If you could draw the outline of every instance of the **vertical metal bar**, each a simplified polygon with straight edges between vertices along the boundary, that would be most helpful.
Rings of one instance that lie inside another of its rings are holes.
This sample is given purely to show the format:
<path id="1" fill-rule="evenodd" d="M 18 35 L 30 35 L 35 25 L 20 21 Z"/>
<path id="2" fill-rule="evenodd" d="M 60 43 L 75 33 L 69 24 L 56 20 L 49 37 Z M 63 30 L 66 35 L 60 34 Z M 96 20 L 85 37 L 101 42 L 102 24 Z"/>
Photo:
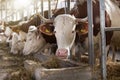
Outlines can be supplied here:
<path id="1" fill-rule="evenodd" d="M 8 10 L 7 5 L 7 1 L 5 1 L 5 7 L 6 11 L 5 9 L 6 13 L 6 19 L 5 19 L 7 22 L 7 10 L 8 12 L 7 8 Z"/>
<path id="2" fill-rule="evenodd" d="M 44 8 L 43 10 L 44 6 L 43 8 L 44 4 L 43 6 L 43 0 L 41 0 L 41 15 L 44 16 Z"/>
<path id="3" fill-rule="evenodd" d="M 12 3 L 10 3 L 12 8 L 10 9 L 12 9 L 11 14 L 13 10 L 14 11 L 13 1 L 10 2 Z M 14 15 L 11 15 L 12 21 L 14 19 Z M 21 17 L 22 17 L 22 16 L 21 15 Z"/>
<path id="4" fill-rule="evenodd" d="M 107 75 L 106 70 L 106 51 L 105 50 L 106 46 L 105 48 L 106 44 L 105 33 L 105 2 L 104 4 L 105 0 L 99 0 L 100 2 L 100 23 L 101 29 L 100 27 L 101 31 L 101 67 L 102 77 L 101 75 L 102 79 L 102 80 L 106 80 Z"/>
<path id="5" fill-rule="evenodd" d="M 48 0 L 48 17 L 50 20 L 51 16 L 51 0 Z"/>
<path id="6" fill-rule="evenodd" d="M 36 0 L 34 2 L 34 13 L 36 13 Z"/>
<path id="7" fill-rule="evenodd" d="M 65 9 L 64 7 L 65 11 L 65 15 L 67 12 L 67 8 L 66 10 L 67 6 L 66 2 L 67 4 L 66 0 L 65 1 Z"/>
<path id="8" fill-rule="evenodd" d="M 0 2 L 1 6 L 1 21 L 2 19 L 2 9 L 3 11 L 2 7 L 2 3 L 3 5 L 2 1 Z"/>
<path id="9" fill-rule="evenodd" d="M 88 33 L 89 43 L 89 54 L 90 58 L 89 56 L 90 62 L 91 67 L 93 67 L 95 63 L 94 58 L 94 48 L 93 35 L 93 27 L 92 29 L 93 21 L 93 15 L 92 4 L 92 0 L 87 0 L 87 5 L 88 9 L 87 7 L 88 15 L 88 19 L 89 27 L 88 25 L 89 29 Z"/>
<path id="10" fill-rule="evenodd" d="M 70 9 L 70 0 L 67 0 L 67 13 L 69 13 Z"/>
<path id="11" fill-rule="evenodd" d="M 92 0 L 87 0 L 87 8 L 88 16 L 88 20 L 89 26 L 88 24 L 89 29 L 88 33 L 88 37 L 89 41 L 88 39 L 89 43 L 89 63 L 91 67 L 92 73 L 92 77 L 94 80 L 95 75 L 94 77 L 95 73 L 94 74 L 95 70 L 94 72 L 95 63 L 94 52 L 94 48 L 93 35 L 93 27 L 92 29 L 93 23 L 93 9 L 91 8 L 93 8 L 92 4 Z"/>
<path id="12" fill-rule="evenodd" d="M 16 16 L 16 21 L 18 18 L 18 12 L 16 11 L 15 10 L 16 14 L 15 12 Z"/>

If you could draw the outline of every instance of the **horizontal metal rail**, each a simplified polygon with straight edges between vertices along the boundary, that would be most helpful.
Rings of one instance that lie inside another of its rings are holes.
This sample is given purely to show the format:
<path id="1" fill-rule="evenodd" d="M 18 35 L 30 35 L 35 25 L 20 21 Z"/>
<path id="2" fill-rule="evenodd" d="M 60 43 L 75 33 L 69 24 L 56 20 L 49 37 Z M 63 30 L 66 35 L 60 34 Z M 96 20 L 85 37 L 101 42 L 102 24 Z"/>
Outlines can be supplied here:
<path id="1" fill-rule="evenodd" d="M 105 27 L 105 31 L 120 31 L 120 27 Z"/>

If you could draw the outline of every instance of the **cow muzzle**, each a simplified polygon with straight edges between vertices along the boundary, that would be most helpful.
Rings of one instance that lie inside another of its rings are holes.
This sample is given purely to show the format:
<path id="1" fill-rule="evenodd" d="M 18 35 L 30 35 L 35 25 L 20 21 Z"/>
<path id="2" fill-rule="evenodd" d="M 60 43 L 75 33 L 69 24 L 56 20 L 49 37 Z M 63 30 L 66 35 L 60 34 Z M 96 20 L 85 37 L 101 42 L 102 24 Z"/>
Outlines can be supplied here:
<path id="1" fill-rule="evenodd" d="M 58 49 L 56 52 L 56 56 L 60 58 L 65 59 L 68 57 L 68 50 L 66 49 Z"/>

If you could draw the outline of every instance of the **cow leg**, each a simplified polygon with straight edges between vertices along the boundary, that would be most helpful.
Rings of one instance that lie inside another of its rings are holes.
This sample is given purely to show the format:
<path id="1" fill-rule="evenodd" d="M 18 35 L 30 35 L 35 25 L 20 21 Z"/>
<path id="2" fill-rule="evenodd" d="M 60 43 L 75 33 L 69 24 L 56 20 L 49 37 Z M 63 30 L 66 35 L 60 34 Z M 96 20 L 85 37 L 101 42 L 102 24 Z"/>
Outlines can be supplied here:
<path id="1" fill-rule="evenodd" d="M 77 61 L 81 61 L 81 55 L 80 48 L 81 50 L 80 45 L 81 44 L 77 44 L 75 47 L 75 58 Z"/>
<path id="2" fill-rule="evenodd" d="M 115 54 L 116 48 L 116 46 L 112 46 L 112 53 L 113 51 L 112 58 L 113 63 L 115 60 L 115 56 L 116 52 Z"/>
<path id="3" fill-rule="evenodd" d="M 107 60 L 110 49 L 110 45 L 107 45 L 106 48 L 106 60 Z"/>
<path id="4" fill-rule="evenodd" d="M 107 59 L 109 57 L 110 49 L 109 47 L 109 50 L 107 52 Z"/>

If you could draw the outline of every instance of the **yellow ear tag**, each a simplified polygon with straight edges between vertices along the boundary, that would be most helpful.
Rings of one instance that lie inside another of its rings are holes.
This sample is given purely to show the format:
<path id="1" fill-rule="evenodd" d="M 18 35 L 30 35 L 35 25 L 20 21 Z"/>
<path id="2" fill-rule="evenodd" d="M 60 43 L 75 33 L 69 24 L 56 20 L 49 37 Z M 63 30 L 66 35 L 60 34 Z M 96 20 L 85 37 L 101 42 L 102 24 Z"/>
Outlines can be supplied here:
<path id="1" fill-rule="evenodd" d="M 87 31 L 85 29 L 81 29 L 81 31 L 79 32 L 85 33 Z"/>
<path id="2" fill-rule="evenodd" d="M 45 32 L 49 33 L 49 30 L 47 29 L 45 29 Z"/>

